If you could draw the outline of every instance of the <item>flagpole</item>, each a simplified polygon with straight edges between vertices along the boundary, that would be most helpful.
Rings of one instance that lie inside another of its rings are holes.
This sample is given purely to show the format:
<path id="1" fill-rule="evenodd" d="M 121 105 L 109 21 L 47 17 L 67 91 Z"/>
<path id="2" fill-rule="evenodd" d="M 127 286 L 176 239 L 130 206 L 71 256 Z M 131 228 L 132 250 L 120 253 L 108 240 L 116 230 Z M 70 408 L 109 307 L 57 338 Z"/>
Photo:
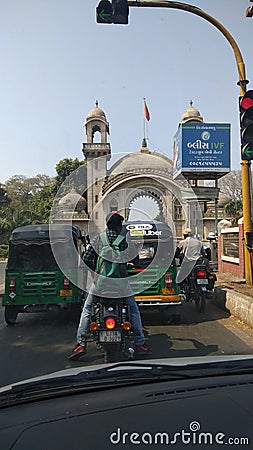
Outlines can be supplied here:
<path id="1" fill-rule="evenodd" d="M 150 116 L 146 102 L 146 98 L 144 97 L 143 96 L 144 106 L 144 126 L 143 124 L 144 130 L 144 138 L 146 141 L 147 135 L 147 127 L 146 120 L 148 121 L 150 120 Z"/>
<path id="2" fill-rule="evenodd" d="M 145 140 L 146 138 L 146 128 L 145 117 L 143 120 L 143 136 Z"/>
<path id="3" fill-rule="evenodd" d="M 145 118 L 145 114 L 144 112 L 143 123 L 143 138 L 146 139 L 146 129 Z M 145 97 L 143 97 L 144 107 L 145 109 Z"/>

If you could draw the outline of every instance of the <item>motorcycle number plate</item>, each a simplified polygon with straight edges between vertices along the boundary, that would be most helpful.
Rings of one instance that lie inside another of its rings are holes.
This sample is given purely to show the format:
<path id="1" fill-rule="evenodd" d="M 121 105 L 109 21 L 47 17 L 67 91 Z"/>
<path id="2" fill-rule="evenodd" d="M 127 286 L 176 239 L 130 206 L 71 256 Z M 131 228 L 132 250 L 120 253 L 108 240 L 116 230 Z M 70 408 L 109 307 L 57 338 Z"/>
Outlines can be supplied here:
<path id="1" fill-rule="evenodd" d="M 208 284 L 208 280 L 206 279 L 197 279 L 197 284 L 202 285 L 207 285 Z"/>
<path id="2" fill-rule="evenodd" d="M 99 341 L 102 342 L 121 342 L 121 332 L 119 331 L 100 331 L 99 334 Z"/>

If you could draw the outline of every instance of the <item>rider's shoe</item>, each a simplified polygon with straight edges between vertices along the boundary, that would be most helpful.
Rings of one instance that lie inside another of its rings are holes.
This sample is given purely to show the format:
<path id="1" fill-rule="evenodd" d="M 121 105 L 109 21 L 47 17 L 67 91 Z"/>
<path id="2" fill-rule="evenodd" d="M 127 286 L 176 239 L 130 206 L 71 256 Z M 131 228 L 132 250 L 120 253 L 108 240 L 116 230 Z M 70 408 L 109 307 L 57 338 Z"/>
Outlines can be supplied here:
<path id="1" fill-rule="evenodd" d="M 86 345 L 81 344 L 77 343 L 74 348 L 72 352 L 68 357 L 69 360 L 73 360 L 78 359 L 81 355 L 86 354 Z"/>
<path id="2" fill-rule="evenodd" d="M 151 353 L 147 345 L 146 344 L 145 342 L 144 344 L 140 345 L 135 345 L 135 351 L 137 355 L 147 355 L 151 354 Z"/>

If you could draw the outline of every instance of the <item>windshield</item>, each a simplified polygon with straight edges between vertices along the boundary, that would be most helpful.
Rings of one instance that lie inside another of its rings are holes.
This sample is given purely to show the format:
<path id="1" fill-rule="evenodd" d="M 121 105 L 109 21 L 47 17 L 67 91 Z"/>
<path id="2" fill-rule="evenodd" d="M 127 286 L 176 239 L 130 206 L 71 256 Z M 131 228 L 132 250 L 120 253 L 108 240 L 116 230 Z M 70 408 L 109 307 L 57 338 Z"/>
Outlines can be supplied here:
<path id="1" fill-rule="evenodd" d="M 14 245 L 10 244 L 9 250 L 8 261 L 7 269 L 12 270 L 45 270 L 56 269 L 57 265 L 53 257 L 50 244 L 38 245 L 30 245 L 30 246 L 22 244 L 18 245 Z"/>
<path id="2" fill-rule="evenodd" d="M 253 2 L 224 0 L 192 0 L 190 11 L 183 2 L 129 1 L 128 24 L 107 23 L 107 1 L 99 7 L 99 0 L 11 0 L 1 3 L 1 93 L 0 242 L 0 283 L 1 287 L 0 324 L 1 357 L 0 386 L 66 369 L 78 369 L 105 363 L 103 347 L 111 339 L 113 344 L 121 342 L 121 332 L 111 320 L 96 344 L 96 330 L 78 331 L 84 303 L 90 291 L 96 298 L 97 279 L 110 278 L 104 293 L 106 298 L 133 297 L 136 316 L 121 320 L 127 330 L 127 321 L 141 337 L 128 346 L 133 352 L 125 356 L 117 353 L 116 362 L 133 358 L 140 363 L 161 358 L 169 363 L 173 359 L 195 359 L 253 354 L 252 279 L 253 252 L 252 203 L 252 121 L 249 113 L 241 119 L 253 103 L 252 18 L 245 15 L 246 8 L 252 8 Z M 49 231 L 45 242 L 9 241 L 14 229 L 30 226 L 42 227 L 47 224 L 49 228 L 58 225 L 75 226 L 81 233 L 56 242 Z M 119 228 L 112 226 L 107 214 L 120 213 Z M 70 357 L 77 345 L 83 346 L 78 357 Z M 109 243 L 100 236 L 106 229 Z M 240 100 L 247 91 L 249 95 L 241 105 Z M 241 136 L 248 123 L 250 128 Z M 198 259 L 198 269 L 192 271 Z"/>
<path id="3" fill-rule="evenodd" d="M 65 240 L 65 242 L 55 243 L 45 242 L 47 243 L 33 244 L 16 244 L 10 243 L 7 264 L 7 269 L 13 271 L 17 270 L 30 271 L 35 270 L 42 271 L 53 270 L 58 269 L 58 265 L 54 257 L 54 251 L 61 259 L 62 267 L 67 268 L 74 268 L 78 266 L 78 262 L 77 255 L 72 255 L 71 250 L 71 243 Z"/>

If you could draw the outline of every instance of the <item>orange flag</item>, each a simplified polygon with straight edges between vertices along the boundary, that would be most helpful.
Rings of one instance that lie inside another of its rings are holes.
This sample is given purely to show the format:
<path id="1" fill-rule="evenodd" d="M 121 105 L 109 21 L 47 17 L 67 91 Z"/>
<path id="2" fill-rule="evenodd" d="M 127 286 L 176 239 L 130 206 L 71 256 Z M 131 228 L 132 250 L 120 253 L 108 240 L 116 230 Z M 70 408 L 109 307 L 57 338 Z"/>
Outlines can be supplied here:
<path id="1" fill-rule="evenodd" d="M 146 102 L 145 98 L 144 100 L 144 115 L 147 121 L 151 120 L 150 119 L 150 115 Z"/>

